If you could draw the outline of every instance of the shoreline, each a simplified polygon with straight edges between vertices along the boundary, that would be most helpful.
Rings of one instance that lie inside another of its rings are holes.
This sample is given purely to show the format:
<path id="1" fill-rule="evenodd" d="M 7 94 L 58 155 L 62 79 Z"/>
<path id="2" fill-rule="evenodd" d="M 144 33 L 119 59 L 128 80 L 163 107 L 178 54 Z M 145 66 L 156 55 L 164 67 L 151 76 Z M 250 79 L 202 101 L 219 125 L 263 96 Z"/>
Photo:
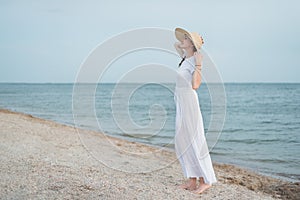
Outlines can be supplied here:
<path id="1" fill-rule="evenodd" d="M 179 199 L 188 199 L 194 196 L 190 192 L 177 189 L 174 185 L 179 184 L 184 180 L 179 164 L 174 159 L 174 151 L 170 148 L 160 149 L 154 145 L 142 144 L 103 134 L 95 131 L 82 129 L 48 120 L 35 117 L 29 114 L 12 111 L 0 108 L 1 133 L 1 154 L 3 166 L 1 168 L 1 194 L 8 198 L 28 197 L 33 198 L 45 197 L 49 195 L 54 198 L 65 197 L 103 197 L 111 199 L 125 195 L 125 198 L 140 197 L 149 198 L 154 195 L 163 200 L 166 193 Z M 291 182 L 260 174 L 249 169 L 234 165 L 212 162 L 219 182 L 209 190 L 200 196 L 205 199 L 223 199 L 229 195 L 233 198 L 247 197 L 262 199 L 296 199 L 300 194 L 300 182 Z M 141 173 L 127 172 L 133 165 L 150 169 L 150 173 Z M 121 185 L 112 197 L 108 192 L 117 185 Z M 100 158 L 106 161 L 106 166 L 94 157 L 98 152 Z M 118 147 L 117 151 L 108 144 L 107 139 Z M 83 147 L 82 140 L 89 144 L 90 150 Z M 20 183 L 27 180 L 33 180 L 26 186 Z M 166 166 L 160 169 L 154 169 L 165 162 Z M 151 182 L 151 186 L 145 185 L 144 178 Z M 80 181 L 79 177 L 84 175 L 85 182 Z M 56 177 L 55 181 L 47 181 L 50 177 Z M 130 185 L 127 181 L 132 179 L 135 184 Z M 129 150 L 139 154 L 131 156 Z M 109 184 L 119 179 L 121 183 Z M 22 174 L 26 174 L 27 179 L 23 180 Z M 115 166 L 123 168 L 121 170 L 116 168 Z M 160 177 L 167 180 L 165 183 Z M 82 169 L 85 174 L 80 174 Z M 17 166 L 23 166 L 20 170 Z M 141 189 L 140 193 L 135 189 Z M 102 180 L 102 176 L 107 178 Z"/>

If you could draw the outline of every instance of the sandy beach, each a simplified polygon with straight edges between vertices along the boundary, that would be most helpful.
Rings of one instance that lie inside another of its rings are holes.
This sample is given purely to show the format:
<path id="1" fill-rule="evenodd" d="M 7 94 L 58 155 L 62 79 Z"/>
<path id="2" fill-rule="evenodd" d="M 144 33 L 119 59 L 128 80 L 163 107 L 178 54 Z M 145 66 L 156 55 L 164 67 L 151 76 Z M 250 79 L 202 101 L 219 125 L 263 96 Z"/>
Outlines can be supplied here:
<path id="1" fill-rule="evenodd" d="M 0 109 L 0 122 L 1 126 L 0 135 L 1 144 L 0 148 L 1 160 L 1 170 L 0 193 L 1 199 L 132 199 L 251 199 L 300 199 L 300 183 L 292 183 L 261 175 L 235 166 L 218 163 L 214 163 L 218 183 L 201 195 L 195 195 L 188 191 L 178 189 L 177 185 L 182 183 L 184 179 L 180 166 L 176 160 L 174 151 L 161 149 L 138 143 L 123 140 L 107 136 L 98 132 L 80 129 L 80 135 L 77 128 L 38 118 L 29 115 Z M 141 173 L 134 173 L 136 171 Z"/>

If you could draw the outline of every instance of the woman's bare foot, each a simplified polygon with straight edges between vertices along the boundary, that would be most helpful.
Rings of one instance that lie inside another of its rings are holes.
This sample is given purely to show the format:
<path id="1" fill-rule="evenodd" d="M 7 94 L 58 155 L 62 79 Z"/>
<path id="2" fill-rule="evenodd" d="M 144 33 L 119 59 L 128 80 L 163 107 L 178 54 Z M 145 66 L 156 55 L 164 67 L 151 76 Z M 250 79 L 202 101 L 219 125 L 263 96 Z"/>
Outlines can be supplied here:
<path id="1" fill-rule="evenodd" d="M 182 190 L 183 189 L 192 191 L 195 190 L 197 188 L 196 185 L 196 184 L 185 183 L 179 186 Z"/>
<path id="2" fill-rule="evenodd" d="M 179 186 L 182 190 L 183 189 L 192 191 L 196 189 L 197 187 L 196 183 L 196 179 L 193 178 L 192 177 L 189 181 Z"/>
<path id="3" fill-rule="evenodd" d="M 204 192 L 204 191 L 208 189 L 213 185 L 202 183 L 204 184 L 200 184 L 200 185 L 197 189 L 192 192 L 195 194 L 200 194 Z"/>

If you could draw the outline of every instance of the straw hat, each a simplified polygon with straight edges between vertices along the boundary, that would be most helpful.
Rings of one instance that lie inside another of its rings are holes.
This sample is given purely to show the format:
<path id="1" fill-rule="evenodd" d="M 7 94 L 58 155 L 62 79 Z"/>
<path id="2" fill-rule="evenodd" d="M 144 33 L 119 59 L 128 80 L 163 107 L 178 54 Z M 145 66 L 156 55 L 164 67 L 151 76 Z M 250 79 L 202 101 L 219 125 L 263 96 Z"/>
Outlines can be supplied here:
<path id="1" fill-rule="evenodd" d="M 175 31 L 175 35 L 177 39 L 181 42 L 184 40 L 185 36 L 185 33 L 192 41 L 192 42 L 198 51 L 200 49 L 204 42 L 203 43 L 203 39 L 202 36 L 195 32 L 189 32 L 181 28 L 176 28 Z"/>

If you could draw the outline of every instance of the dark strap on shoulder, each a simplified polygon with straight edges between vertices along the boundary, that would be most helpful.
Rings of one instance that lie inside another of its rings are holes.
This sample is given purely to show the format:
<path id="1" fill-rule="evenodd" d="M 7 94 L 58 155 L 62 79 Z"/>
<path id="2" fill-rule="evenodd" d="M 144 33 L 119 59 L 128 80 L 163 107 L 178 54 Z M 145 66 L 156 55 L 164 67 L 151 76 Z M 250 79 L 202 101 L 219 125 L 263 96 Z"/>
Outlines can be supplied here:
<path id="1" fill-rule="evenodd" d="M 184 56 L 178 66 L 179 68 L 185 59 L 186 57 L 186 56 Z"/>

